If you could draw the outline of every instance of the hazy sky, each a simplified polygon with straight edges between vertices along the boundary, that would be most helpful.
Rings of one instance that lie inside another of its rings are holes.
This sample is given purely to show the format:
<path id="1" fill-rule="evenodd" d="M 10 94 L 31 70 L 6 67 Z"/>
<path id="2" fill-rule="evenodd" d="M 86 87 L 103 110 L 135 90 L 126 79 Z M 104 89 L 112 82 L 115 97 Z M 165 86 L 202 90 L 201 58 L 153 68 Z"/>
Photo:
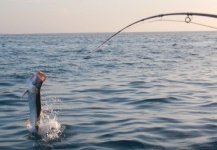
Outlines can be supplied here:
<path id="1" fill-rule="evenodd" d="M 217 0 L 0 0 L 0 33 L 63 33 L 108 32 L 114 32 L 127 25 L 133 22 L 146 17 L 163 13 L 182 12 L 196 12 L 217 14 Z M 210 30 L 209 28 L 202 27 L 184 23 L 158 22 L 153 23 L 144 23 L 129 29 L 128 32 L 133 32 L 165 31 Z M 217 25 L 217 19 L 209 19 L 198 17 L 194 17 L 192 20 L 214 26 Z M 182 17 L 173 17 L 172 19 L 184 20 L 184 16 Z"/>

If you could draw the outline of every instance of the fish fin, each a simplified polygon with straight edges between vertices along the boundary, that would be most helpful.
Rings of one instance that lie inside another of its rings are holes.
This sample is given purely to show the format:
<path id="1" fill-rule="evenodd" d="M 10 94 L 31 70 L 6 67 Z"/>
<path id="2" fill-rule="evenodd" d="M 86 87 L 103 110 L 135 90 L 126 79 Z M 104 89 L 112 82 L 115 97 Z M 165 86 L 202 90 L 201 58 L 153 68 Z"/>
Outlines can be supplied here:
<path id="1" fill-rule="evenodd" d="M 44 118 L 44 114 L 42 110 L 41 110 L 40 114 L 40 118 Z"/>
<path id="2" fill-rule="evenodd" d="M 30 119 L 27 119 L 26 124 L 27 129 L 31 132 L 34 132 L 32 126 Z"/>
<path id="3" fill-rule="evenodd" d="M 22 99 L 28 92 L 29 94 L 29 90 L 27 90 L 27 92 L 26 90 L 22 96 Z"/>
<path id="4" fill-rule="evenodd" d="M 26 123 L 26 127 L 27 126 L 31 125 L 31 123 L 30 119 L 27 119 Z"/>

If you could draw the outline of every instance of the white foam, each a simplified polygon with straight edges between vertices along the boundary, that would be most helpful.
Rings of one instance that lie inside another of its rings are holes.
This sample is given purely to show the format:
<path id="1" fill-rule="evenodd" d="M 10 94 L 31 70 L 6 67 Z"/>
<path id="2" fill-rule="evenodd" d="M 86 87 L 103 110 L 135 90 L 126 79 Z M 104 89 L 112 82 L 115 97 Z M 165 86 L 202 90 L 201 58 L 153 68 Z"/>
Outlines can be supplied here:
<path id="1" fill-rule="evenodd" d="M 42 139 L 47 141 L 52 140 L 58 139 L 61 134 L 64 130 L 64 126 L 63 126 L 57 121 L 57 117 L 59 110 L 59 106 L 56 110 L 55 108 L 55 104 L 59 103 L 57 104 L 59 105 L 60 100 L 54 99 L 53 98 L 51 102 L 47 102 L 50 100 L 45 101 L 45 103 L 42 108 L 42 109 L 44 113 L 44 117 L 42 118 L 41 118 L 39 126 L 38 133 L 37 133 Z M 30 123 L 29 124 L 28 122 L 26 126 L 29 131 L 29 132 L 33 132 L 32 129 L 32 127 Z"/>
<path id="2" fill-rule="evenodd" d="M 56 121 L 58 120 L 53 119 L 49 119 L 40 123 L 39 128 L 38 134 L 43 138 L 47 140 L 51 140 L 58 139 L 60 134 L 61 134 L 62 130 L 61 132 L 61 125 Z"/>

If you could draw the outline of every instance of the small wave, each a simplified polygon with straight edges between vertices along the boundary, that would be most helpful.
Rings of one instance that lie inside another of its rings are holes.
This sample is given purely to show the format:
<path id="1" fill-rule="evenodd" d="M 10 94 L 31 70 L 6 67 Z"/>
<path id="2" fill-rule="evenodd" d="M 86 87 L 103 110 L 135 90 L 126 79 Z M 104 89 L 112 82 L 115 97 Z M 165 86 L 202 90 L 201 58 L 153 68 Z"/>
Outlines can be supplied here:
<path id="1" fill-rule="evenodd" d="M 121 92 L 125 92 L 127 90 L 119 90 L 105 89 L 95 88 L 94 90 L 93 88 L 91 89 L 78 90 L 74 90 L 75 92 L 79 92 L 83 93 L 87 92 L 89 93 L 93 93 L 108 94 Z"/>
<path id="2" fill-rule="evenodd" d="M 133 81 L 128 84 L 133 85 L 138 85 L 145 84 L 145 82 L 143 81 Z"/>
<path id="3" fill-rule="evenodd" d="M 149 99 L 139 100 L 132 102 L 130 102 L 126 105 L 130 105 L 136 107 L 138 109 L 143 109 L 152 108 L 152 109 L 156 107 L 157 106 L 159 106 L 156 104 L 161 104 L 161 105 L 165 104 L 169 104 L 172 103 L 173 100 L 176 100 L 176 98 L 170 97 L 166 98 L 157 98 Z"/>
<path id="4" fill-rule="evenodd" d="M 82 59 L 91 59 L 91 56 L 86 56 Z"/>
<path id="5" fill-rule="evenodd" d="M 103 52 L 103 50 L 102 49 L 98 49 L 98 50 L 95 51 L 97 52 Z"/>
<path id="6" fill-rule="evenodd" d="M 183 123 L 177 119 L 170 118 L 162 117 L 158 117 L 156 120 L 160 123 L 161 122 L 174 123 Z"/>
<path id="7" fill-rule="evenodd" d="M 171 103 L 171 101 L 176 100 L 178 99 L 173 97 L 169 97 L 167 98 L 158 98 L 148 99 L 140 100 L 133 102 L 129 103 L 133 105 L 134 105 L 146 103 Z"/>
<path id="8" fill-rule="evenodd" d="M 153 60 L 153 58 L 145 56 L 144 55 L 143 59 L 148 60 Z"/>
<path id="9" fill-rule="evenodd" d="M 44 41 L 43 43 L 47 45 L 58 45 L 59 43 L 55 41 Z"/>
<path id="10" fill-rule="evenodd" d="M 105 99 L 101 99 L 98 101 L 110 103 L 112 104 L 117 103 L 126 103 L 130 101 L 131 101 L 131 99 L 122 97 L 113 97 L 111 98 Z"/>
<path id="11" fill-rule="evenodd" d="M 141 46 L 141 48 L 149 48 L 146 46 Z"/>
<path id="12" fill-rule="evenodd" d="M 131 149 L 129 150 L 136 149 L 151 149 L 149 150 L 153 149 L 151 150 L 156 149 L 164 149 L 163 147 L 151 145 L 147 143 L 141 142 L 138 140 L 118 140 L 114 141 L 111 141 L 103 142 L 95 145 L 97 145 L 101 147 L 107 147 L 117 149 L 126 149 L 124 150 Z"/>
<path id="13" fill-rule="evenodd" d="M 217 105 L 217 103 L 215 101 L 214 103 L 206 104 L 201 105 L 200 107 L 208 107 L 208 108 L 212 107 L 216 107 Z"/>
<path id="14" fill-rule="evenodd" d="M 0 82 L 0 86 L 13 86 L 13 84 L 9 83 Z"/>
<path id="15" fill-rule="evenodd" d="M 89 50 L 82 48 L 80 49 L 73 51 L 79 53 L 83 54 Z"/>

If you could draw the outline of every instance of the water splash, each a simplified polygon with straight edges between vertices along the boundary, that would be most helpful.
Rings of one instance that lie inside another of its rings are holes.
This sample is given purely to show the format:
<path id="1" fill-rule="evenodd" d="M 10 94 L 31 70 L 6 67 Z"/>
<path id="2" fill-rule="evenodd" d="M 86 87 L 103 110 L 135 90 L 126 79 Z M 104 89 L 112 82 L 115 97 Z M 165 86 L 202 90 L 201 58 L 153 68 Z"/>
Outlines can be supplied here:
<path id="1" fill-rule="evenodd" d="M 56 98 L 51 98 L 53 99 L 47 99 L 42 106 L 43 114 L 44 112 L 44 116 L 45 117 L 41 118 L 39 126 L 39 130 L 37 134 L 37 137 L 41 137 L 39 138 L 45 142 L 48 141 L 58 140 L 65 129 L 65 126 L 60 124 L 58 121 L 57 117 L 59 112 L 60 112 L 60 107 L 59 107 L 62 102 L 61 100 Z M 32 128 L 31 124 L 27 124 L 27 129 L 31 132 Z M 33 136 L 35 136 L 34 134 Z"/>

